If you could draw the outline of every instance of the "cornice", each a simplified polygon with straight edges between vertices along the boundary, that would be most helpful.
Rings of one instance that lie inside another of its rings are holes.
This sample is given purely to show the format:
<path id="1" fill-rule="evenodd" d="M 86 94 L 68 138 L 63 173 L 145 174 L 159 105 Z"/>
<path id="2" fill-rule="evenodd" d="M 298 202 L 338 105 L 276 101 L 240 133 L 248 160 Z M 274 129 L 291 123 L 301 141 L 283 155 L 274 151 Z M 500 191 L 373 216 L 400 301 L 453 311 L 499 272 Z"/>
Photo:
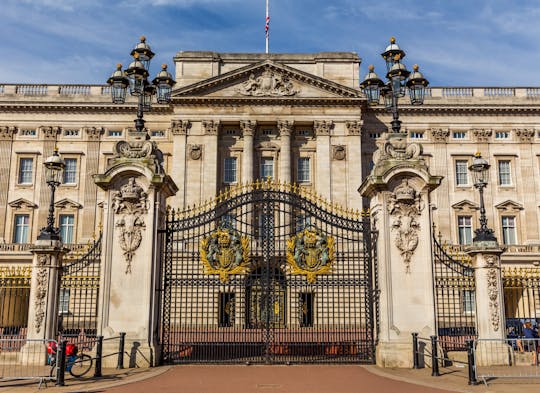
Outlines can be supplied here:
<path id="1" fill-rule="evenodd" d="M 400 106 L 399 109 L 400 113 L 411 113 L 420 114 L 424 113 L 428 114 L 435 113 L 454 113 L 458 112 L 467 113 L 475 113 L 479 114 L 486 113 L 509 113 L 513 112 L 518 113 L 523 113 L 527 112 L 532 113 L 540 113 L 540 104 L 530 105 L 495 105 L 491 104 L 489 105 L 433 105 L 411 106 Z M 382 106 L 368 107 L 377 114 L 388 113 L 386 109 Z"/>
<path id="2" fill-rule="evenodd" d="M 38 103 L 24 102 L 4 103 L 0 102 L 0 110 L 4 112 L 15 112 L 30 111 L 35 113 L 44 112 L 53 112 L 86 113 L 90 112 L 123 113 L 129 114 L 137 112 L 137 105 L 112 105 L 88 103 L 48 103 Z M 166 105 L 159 105 L 161 106 L 152 107 L 151 113 L 165 113 L 172 114 L 173 112 L 172 106 Z"/>
<path id="3" fill-rule="evenodd" d="M 175 106 L 190 105 L 201 106 L 205 105 L 224 106 L 262 105 L 305 106 L 331 106 L 354 107 L 361 107 L 365 106 L 365 98 L 304 98 L 292 97 L 288 98 L 262 97 L 190 97 L 175 97 L 174 102 Z"/>

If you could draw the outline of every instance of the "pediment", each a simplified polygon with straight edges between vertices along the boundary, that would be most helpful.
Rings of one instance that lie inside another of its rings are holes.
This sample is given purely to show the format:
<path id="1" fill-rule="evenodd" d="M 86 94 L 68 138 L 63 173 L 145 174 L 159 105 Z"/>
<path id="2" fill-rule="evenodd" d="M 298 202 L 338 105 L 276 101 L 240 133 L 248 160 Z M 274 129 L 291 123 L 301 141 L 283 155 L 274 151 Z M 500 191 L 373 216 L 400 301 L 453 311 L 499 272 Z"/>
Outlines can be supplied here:
<path id="1" fill-rule="evenodd" d="M 506 200 L 506 201 L 500 203 L 496 205 L 495 204 L 495 208 L 502 211 L 513 212 L 521 210 L 523 210 L 523 206 L 520 204 L 516 202 L 510 200 Z"/>
<path id="2" fill-rule="evenodd" d="M 81 209 L 82 205 L 70 199 L 66 198 L 63 198 L 65 199 L 60 200 L 55 203 L 55 207 L 61 209 Z"/>
<path id="3" fill-rule="evenodd" d="M 473 212 L 479 209 L 479 206 L 475 203 L 471 201 L 467 200 L 463 200 L 457 203 L 456 203 L 451 206 L 454 210 L 461 212 Z"/>
<path id="4" fill-rule="evenodd" d="M 285 65 L 269 60 L 250 65 L 172 91 L 172 99 L 191 98 L 218 98 L 241 99 L 263 99 L 290 98 L 294 99 L 355 98 L 362 98 L 360 91 Z"/>
<path id="5" fill-rule="evenodd" d="M 37 205 L 32 202 L 28 200 L 23 198 L 20 198 L 8 203 L 10 207 L 14 208 L 15 209 L 34 209 L 38 207 Z"/>

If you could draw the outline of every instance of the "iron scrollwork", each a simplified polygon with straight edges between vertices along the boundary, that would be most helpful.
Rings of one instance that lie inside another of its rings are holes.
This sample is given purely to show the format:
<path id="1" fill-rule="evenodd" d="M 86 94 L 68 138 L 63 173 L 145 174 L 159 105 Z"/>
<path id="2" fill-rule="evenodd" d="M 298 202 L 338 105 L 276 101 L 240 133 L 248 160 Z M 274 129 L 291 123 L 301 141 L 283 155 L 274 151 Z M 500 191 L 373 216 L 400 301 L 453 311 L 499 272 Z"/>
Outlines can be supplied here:
<path id="1" fill-rule="evenodd" d="M 204 269 L 204 274 L 209 275 L 219 275 L 221 282 L 226 283 L 229 279 L 229 275 L 243 274 L 248 271 L 250 259 L 250 254 L 249 239 L 241 235 L 235 230 L 226 225 L 222 225 L 208 236 L 203 238 L 200 243 L 200 251 L 201 259 Z"/>
<path id="2" fill-rule="evenodd" d="M 334 238 L 330 236 L 326 236 L 322 231 L 314 226 L 308 226 L 308 227 L 288 240 L 287 241 L 287 261 L 292 269 L 292 274 L 296 274 L 305 275 L 308 283 L 314 283 L 319 275 L 331 273 L 334 260 Z"/>

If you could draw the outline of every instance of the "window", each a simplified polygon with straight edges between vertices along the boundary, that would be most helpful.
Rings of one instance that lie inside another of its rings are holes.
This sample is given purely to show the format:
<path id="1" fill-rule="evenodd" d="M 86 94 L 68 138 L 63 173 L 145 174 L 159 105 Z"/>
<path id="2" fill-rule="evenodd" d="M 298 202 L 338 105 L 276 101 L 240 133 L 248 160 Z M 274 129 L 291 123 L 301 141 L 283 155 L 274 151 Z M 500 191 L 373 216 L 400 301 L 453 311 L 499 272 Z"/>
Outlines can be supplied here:
<path id="1" fill-rule="evenodd" d="M 228 129 L 225 131 L 226 135 L 235 135 L 237 134 L 237 130 L 235 129 Z"/>
<path id="2" fill-rule="evenodd" d="M 297 180 L 299 183 L 303 183 L 311 181 L 310 180 L 310 158 L 308 157 L 302 157 L 298 158 L 298 173 Z"/>
<path id="3" fill-rule="evenodd" d="M 63 214 L 59 216 L 60 229 L 60 233 L 63 243 L 68 244 L 72 244 L 74 239 L 73 240 L 74 234 L 74 215 Z"/>
<path id="4" fill-rule="evenodd" d="M 71 158 L 67 158 L 63 161 L 65 162 L 64 175 L 63 183 L 66 184 L 75 184 L 77 181 L 77 159 Z"/>
<path id="5" fill-rule="evenodd" d="M 226 214 L 222 216 L 221 220 L 221 224 L 223 227 L 230 228 L 234 229 L 236 226 L 236 217 L 232 214 Z"/>
<path id="6" fill-rule="evenodd" d="M 271 129 L 263 129 L 262 134 L 265 135 L 271 135 L 273 134 L 273 130 Z"/>
<path id="7" fill-rule="evenodd" d="M 296 217 L 296 221 L 295 225 L 296 229 L 296 232 L 299 232 L 303 230 L 308 226 L 311 224 L 311 217 L 309 216 L 304 215 L 300 215 Z"/>
<path id="8" fill-rule="evenodd" d="M 508 186 L 512 184 L 511 179 L 511 174 L 510 161 L 508 160 L 501 160 L 499 161 L 498 162 L 498 169 L 499 185 L 506 186 Z"/>
<path id="9" fill-rule="evenodd" d="M 64 136 L 71 137 L 78 136 L 79 134 L 79 130 L 77 129 L 64 129 L 63 132 Z"/>
<path id="10" fill-rule="evenodd" d="M 381 133 L 379 132 L 372 132 L 368 134 L 371 139 L 377 139 L 381 137 Z"/>
<path id="11" fill-rule="evenodd" d="M 468 134 L 464 131 L 454 131 L 452 134 L 453 138 L 456 139 L 466 139 L 467 135 Z"/>
<path id="12" fill-rule="evenodd" d="M 118 137 L 122 136 L 122 130 L 109 130 L 108 132 L 108 136 L 113 137 Z"/>
<path id="13" fill-rule="evenodd" d="M 475 314 L 476 303 L 475 298 L 475 291 L 473 290 L 463 290 L 462 293 L 462 309 L 464 314 Z"/>
<path id="14" fill-rule="evenodd" d="M 70 289 L 66 288 L 62 288 L 60 289 L 59 300 L 59 307 L 58 311 L 59 315 L 69 314 L 70 293 Z"/>
<path id="15" fill-rule="evenodd" d="M 460 186 L 461 185 L 468 185 L 468 161 L 466 160 L 456 160 L 455 164 L 456 184 L 456 185 Z"/>
<path id="16" fill-rule="evenodd" d="M 274 176 L 274 162 L 273 158 L 262 158 L 261 162 L 260 173 L 260 178 L 265 180 L 268 179 L 273 180 Z"/>
<path id="17" fill-rule="evenodd" d="M 32 184 L 33 182 L 33 158 L 21 158 L 19 162 L 19 170 L 18 183 L 21 184 Z"/>
<path id="18" fill-rule="evenodd" d="M 297 133 L 298 136 L 309 136 L 310 134 L 310 130 L 304 129 L 300 130 L 298 130 Z"/>
<path id="19" fill-rule="evenodd" d="M 235 313 L 235 294 L 231 292 L 223 292 L 219 294 L 219 327 L 229 327 L 234 325 Z"/>
<path id="20" fill-rule="evenodd" d="M 224 183 L 228 183 L 228 184 L 237 182 L 237 158 L 235 157 L 228 157 L 224 159 Z"/>
<path id="21" fill-rule="evenodd" d="M 410 132 L 410 138 L 413 139 L 424 139 L 424 133 L 422 132 Z"/>
<path id="22" fill-rule="evenodd" d="M 151 131 L 151 136 L 156 137 L 165 137 L 165 131 L 163 130 L 154 130 L 156 131 Z"/>
<path id="23" fill-rule="evenodd" d="M 512 245 L 517 244 L 516 237 L 516 233 L 515 216 L 502 216 L 502 225 L 503 243 L 506 245 Z"/>
<path id="24" fill-rule="evenodd" d="M 314 294 L 310 292 L 299 292 L 300 314 L 300 327 L 312 327 L 314 320 Z"/>
<path id="25" fill-rule="evenodd" d="M 510 137 L 510 133 L 507 131 L 497 131 L 495 134 L 495 138 L 498 139 L 508 139 Z"/>
<path id="26" fill-rule="evenodd" d="M 15 215 L 14 225 L 13 240 L 14 243 L 29 243 L 29 214 L 21 214 L 19 215 Z"/>
<path id="27" fill-rule="evenodd" d="M 35 129 L 22 129 L 20 133 L 21 133 L 21 136 L 36 136 L 37 134 Z"/>
<path id="28" fill-rule="evenodd" d="M 458 216 L 458 230 L 459 244 L 464 245 L 472 244 L 472 216 Z"/>

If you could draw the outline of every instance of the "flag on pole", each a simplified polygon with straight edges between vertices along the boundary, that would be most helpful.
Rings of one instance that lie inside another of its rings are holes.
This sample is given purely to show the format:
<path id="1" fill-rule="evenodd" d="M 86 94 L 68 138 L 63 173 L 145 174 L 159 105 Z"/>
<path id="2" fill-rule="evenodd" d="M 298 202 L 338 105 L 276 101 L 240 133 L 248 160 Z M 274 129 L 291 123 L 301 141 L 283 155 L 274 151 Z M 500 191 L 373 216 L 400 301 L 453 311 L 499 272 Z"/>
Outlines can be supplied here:
<path id="1" fill-rule="evenodd" d="M 269 11 L 269 0 L 266 0 L 266 20 L 265 25 L 266 45 L 266 53 L 269 53 L 269 24 L 270 20 Z"/>

